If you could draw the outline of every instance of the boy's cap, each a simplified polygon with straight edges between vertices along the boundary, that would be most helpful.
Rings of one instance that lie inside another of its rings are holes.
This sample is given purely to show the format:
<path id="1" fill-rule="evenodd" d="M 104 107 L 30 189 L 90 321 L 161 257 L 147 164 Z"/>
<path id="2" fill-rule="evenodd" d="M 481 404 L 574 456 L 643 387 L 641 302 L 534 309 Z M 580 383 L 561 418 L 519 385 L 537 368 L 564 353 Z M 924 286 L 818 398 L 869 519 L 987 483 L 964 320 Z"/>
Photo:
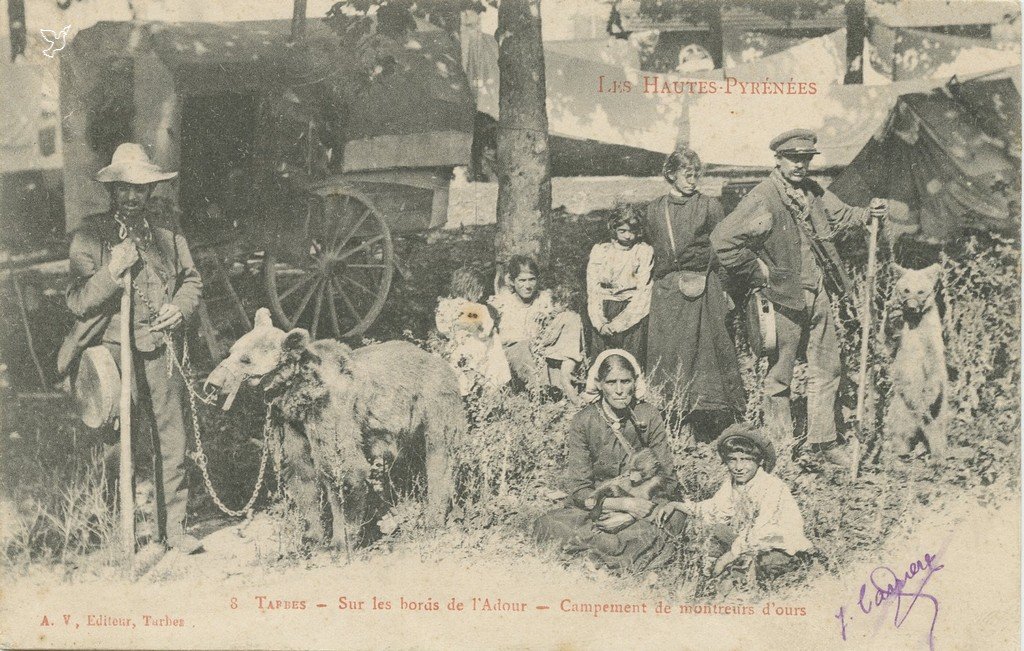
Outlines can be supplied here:
<path id="1" fill-rule="evenodd" d="M 737 438 L 745 439 L 761 450 L 763 458 L 762 465 L 766 472 L 771 472 L 775 466 L 777 458 L 772 442 L 766 437 L 762 431 L 744 423 L 738 423 L 727 427 L 720 436 L 718 443 L 718 453 L 724 459 L 725 451 L 724 447 L 727 441 Z"/>

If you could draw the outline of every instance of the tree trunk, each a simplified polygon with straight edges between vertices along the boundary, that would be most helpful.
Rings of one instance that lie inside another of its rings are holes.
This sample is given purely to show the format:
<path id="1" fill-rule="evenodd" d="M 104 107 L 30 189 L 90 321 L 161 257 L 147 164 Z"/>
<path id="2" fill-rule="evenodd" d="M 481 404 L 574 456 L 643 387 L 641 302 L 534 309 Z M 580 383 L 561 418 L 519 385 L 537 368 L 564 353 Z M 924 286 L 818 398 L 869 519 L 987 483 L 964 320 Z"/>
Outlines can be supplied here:
<path id="1" fill-rule="evenodd" d="M 551 191 L 544 57 L 541 33 L 540 0 L 502 0 L 499 7 L 497 32 L 495 36 L 499 45 L 499 119 L 497 137 L 497 165 L 498 187 L 496 253 L 498 263 L 503 264 L 511 255 L 522 254 L 533 256 L 543 268 L 548 261 L 550 249 Z"/>
<path id="2" fill-rule="evenodd" d="M 864 70 L 866 63 L 864 59 L 864 41 L 866 33 L 865 6 L 865 0 L 847 0 L 845 7 L 847 37 L 846 48 L 846 73 L 844 79 L 844 84 L 863 84 Z"/>
<path id="3" fill-rule="evenodd" d="M 19 56 L 24 54 L 27 43 L 24 0 L 8 0 L 8 15 L 10 46 L 10 60 L 13 61 Z"/>
<path id="4" fill-rule="evenodd" d="M 716 69 L 724 68 L 724 52 L 723 35 L 721 14 L 722 6 L 718 0 L 712 0 L 704 3 L 703 8 L 703 15 L 709 26 L 709 32 L 708 41 L 709 51 Z"/>
<path id="5" fill-rule="evenodd" d="M 294 43 L 302 39 L 304 35 L 305 30 L 307 7 L 307 0 L 294 0 L 293 11 L 293 15 L 291 25 L 291 36 L 290 41 Z"/>

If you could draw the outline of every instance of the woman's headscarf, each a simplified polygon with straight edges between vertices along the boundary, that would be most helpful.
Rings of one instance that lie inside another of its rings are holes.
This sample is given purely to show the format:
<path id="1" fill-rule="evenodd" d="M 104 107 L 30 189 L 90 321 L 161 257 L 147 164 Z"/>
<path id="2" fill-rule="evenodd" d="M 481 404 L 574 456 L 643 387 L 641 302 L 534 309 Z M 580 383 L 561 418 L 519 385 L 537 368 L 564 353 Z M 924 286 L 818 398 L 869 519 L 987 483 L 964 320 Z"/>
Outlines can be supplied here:
<path id="1" fill-rule="evenodd" d="M 616 355 L 623 357 L 629 362 L 636 376 L 634 391 L 634 398 L 638 400 L 645 399 L 647 392 L 647 388 L 642 369 L 633 355 L 624 349 L 607 349 L 598 355 L 588 372 L 585 389 L 582 395 L 584 402 L 589 403 L 597 401 L 601 396 L 600 390 L 598 386 L 598 371 L 603 363 L 609 356 Z"/>

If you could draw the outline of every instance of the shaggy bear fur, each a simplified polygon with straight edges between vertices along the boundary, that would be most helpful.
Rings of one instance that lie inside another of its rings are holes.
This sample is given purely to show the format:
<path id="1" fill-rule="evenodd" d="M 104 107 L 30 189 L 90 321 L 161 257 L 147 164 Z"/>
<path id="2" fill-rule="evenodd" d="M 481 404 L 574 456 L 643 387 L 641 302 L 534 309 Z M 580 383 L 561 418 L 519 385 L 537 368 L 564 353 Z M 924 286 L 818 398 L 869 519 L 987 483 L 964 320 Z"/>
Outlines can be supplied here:
<path id="1" fill-rule="evenodd" d="M 371 482 L 380 487 L 384 476 L 406 481 L 414 468 L 425 470 L 427 485 L 427 515 L 431 525 L 443 525 L 454 491 L 449 452 L 468 427 L 456 376 L 445 361 L 407 342 L 391 341 L 354 350 L 335 340 L 312 341 L 303 328 L 285 332 L 272 326 L 268 310 L 258 310 L 254 329 L 234 343 L 228 356 L 210 375 L 206 382 L 229 396 L 223 408 L 229 408 L 241 384 L 260 385 L 286 420 L 284 448 L 286 489 L 298 507 L 309 536 L 324 539 L 319 496 L 321 486 L 326 491 L 333 523 L 332 544 L 346 550 L 367 541 L 368 525 L 379 515 L 367 508 Z"/>
<path id="2" fill-rule="evenodd" d="M 914 445 L 922 435 L 929 448 L 934 463 L 947 455 L 948 406 L 947 401 L 948 382 L 942 328 L 935 300 L 935 290 L 940 272 L 940 266 L 935 264 L 924 269 L 914 270 L 893 265 L 899 275 L 894 292 L 903 314 L 903 322 L 899 347 L 890 372 L 895 392 L 887 410 L 886 421 L 893 440 L 895 452 L 901 456 L 909 456 Z"/>

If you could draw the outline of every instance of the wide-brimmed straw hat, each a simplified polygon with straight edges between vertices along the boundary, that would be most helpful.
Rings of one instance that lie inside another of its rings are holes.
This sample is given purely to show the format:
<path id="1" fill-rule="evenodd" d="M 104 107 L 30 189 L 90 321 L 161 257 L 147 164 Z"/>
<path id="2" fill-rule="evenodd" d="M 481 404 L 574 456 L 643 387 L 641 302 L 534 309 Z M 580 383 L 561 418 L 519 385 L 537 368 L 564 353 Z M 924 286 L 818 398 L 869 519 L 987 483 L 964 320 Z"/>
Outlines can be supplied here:
<path id="1" fill-rule="evenodd" d="M 598 370 L 606 358 L 613 355 L 619 355 L 626 359 L 633 368 L 636 378 L 634 397 L 638 400 L 645 399 L 647 392 L 647 388 L 642 369 L 633 355 L 624 349 L 607 349 L 598 355 L 589 369 L 585 389 L 581 397 L 586 402 L 593 402 L 599 399 L 601 395 L 598 385 Z"/>
<path id="2" fill-rule="evenodd" d="M 99 428 L 110 424 L 118 417 L 121 386 L 121 380 L 119 370 L 110 351 L 105 346 L 94 346 L 87 349 L 82 353 L 72 386 L 80 417 L 89 428 Z"/>
<path id="3" fill-rule="evenodd" d="M 762 466 L 766 472 L 771 472 L 777 461 L 776 453 L 772 442 L 758 429 L 744 423 L 732 424 L 724 430 L 719 439 L 717 445 L 719 454 L 724 462 L 725 444 L 729 441 L 739 438 L 750 442 L 762 452 Z"/>
<path id="4" fill-rule="evenodd" d="M 96 180 L 104 183 L 113 182 L 123 182 L 142 185 L 169 180 L 177 176 L 178 172 L 166 172 L 152 162 L 142 146 L 136 143 L 123 143 L 117 147 L 112 157 L 111 164 L 101 169 L 96 176 Z"/>

